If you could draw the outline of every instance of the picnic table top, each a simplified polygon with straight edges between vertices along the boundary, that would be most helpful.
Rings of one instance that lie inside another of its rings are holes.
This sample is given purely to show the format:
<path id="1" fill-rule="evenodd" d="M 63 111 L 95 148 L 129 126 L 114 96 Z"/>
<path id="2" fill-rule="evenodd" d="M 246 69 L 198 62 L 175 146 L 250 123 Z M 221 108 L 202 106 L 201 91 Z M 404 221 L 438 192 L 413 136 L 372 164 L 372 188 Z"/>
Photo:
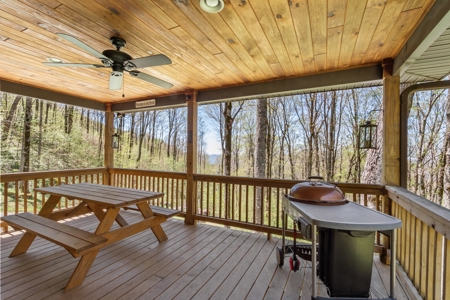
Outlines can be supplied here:
<path id="1" fill-rule="evenodd" d="M 135 204 L 140 202 L 157 198 L 162 196 L 165 194 L 158 192 L 148 191 L 98 184 L 81 183 L 77 184 L 65 184 L 57 186 L 38 188 L 34 189 L 39 192 L 68 198 L 96 203 L 108 207 L 118 208 Z"/>

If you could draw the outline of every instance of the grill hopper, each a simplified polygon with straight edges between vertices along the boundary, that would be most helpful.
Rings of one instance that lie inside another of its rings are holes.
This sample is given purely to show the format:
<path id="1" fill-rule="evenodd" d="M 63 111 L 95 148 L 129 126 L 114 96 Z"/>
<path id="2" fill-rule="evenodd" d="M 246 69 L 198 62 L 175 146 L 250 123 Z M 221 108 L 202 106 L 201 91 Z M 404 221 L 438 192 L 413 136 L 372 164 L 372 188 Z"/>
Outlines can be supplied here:
<path id="1" fill-rule="evenodd" d="M 291 201 L 304 203 L 318 205 L 342 205 L 348 203 L 343 193 L 339 188 L 332 184 L 324 182 L 318 181 L 308 181 L 295 184 L 291 189 L 290 194 L 285 196 Z M 314 177 L 317 178 L 322 178 L 320 177 Z"/>

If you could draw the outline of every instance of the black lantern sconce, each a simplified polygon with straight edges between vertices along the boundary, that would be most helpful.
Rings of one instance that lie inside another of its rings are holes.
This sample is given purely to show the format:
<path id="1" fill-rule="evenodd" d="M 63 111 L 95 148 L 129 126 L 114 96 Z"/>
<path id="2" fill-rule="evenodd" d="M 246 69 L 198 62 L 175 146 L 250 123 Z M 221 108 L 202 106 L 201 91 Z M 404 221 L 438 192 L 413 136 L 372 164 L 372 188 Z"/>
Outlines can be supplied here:
<path id="1" fill-rule="evenodd" d="M 377 129 L 378 125 L 376 124 L 372 124 L 371 120 L 367 118 L 367 121 L 359 126 L 360 128 L 360 139 L 359 148 L 362 149 L 377 149 Z M 378 109 L 370 111 L 368 115 L 374 111 L 380 111 L 380 109 Z"/>
<path id="2" fill-rule="evenodd" d="M 117 149 L 119 148 L 119 138 L 120 138 L 117 132 L 113 134 L 112 137 L 112 148 Z"/>
<path id="3" fill-rule="evenodd" d="M 118 119 L 122 120 L 120 119 L 125 115 L 121 113 L 117 113 L 114 122 L 115 124 L 114 128 L 116 128 L 116 132 L 112 135 L 112 142 L 111 147 L 114 149 L 118 149 L 119 147 L 120 137 L 118 133 L 117 134 L 117 129 L 118 127 L 116 123 L 117 123 L 117 119 Z"/>

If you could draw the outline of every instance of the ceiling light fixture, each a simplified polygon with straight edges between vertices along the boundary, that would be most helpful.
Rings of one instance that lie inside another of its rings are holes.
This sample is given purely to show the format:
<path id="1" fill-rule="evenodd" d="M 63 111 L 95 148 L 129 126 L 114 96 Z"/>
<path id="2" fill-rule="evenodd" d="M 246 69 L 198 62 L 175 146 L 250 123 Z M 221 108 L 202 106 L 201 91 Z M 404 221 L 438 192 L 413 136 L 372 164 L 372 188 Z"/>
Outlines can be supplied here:
<path id="1" fill-rule="evenodd" d="M 200 7 L 205 11 L 209 13 L 217 13 L 221 11 L 224 7 L 224 1 L 222 0 L 200 0 Z"/>

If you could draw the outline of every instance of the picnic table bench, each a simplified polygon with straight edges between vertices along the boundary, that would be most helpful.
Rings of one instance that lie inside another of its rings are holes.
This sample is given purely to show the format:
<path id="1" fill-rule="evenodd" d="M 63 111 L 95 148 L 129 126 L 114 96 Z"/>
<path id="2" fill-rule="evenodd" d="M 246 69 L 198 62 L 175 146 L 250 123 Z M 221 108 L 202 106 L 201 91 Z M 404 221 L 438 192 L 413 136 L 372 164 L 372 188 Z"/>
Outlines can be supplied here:
<path id="1" fill-rule="evenodd" d="M 151 229 L 160 243 L 168 239 L 160 224 L 179 213 L 179 211 L 155 206 L 150 206 L 147 201 L 163 196 L 162 193 L 94 184 L 81 183 L 79 184 L 54 186 L 35 189 L 36 191 L 50 195 L 38 215 L 23 213 L 2 217 L 2 220 L 14 228 L 25 230 L 24 234 L 9 256 L 16 256 L 26 252 L 34 240 L 38 236 L 63 247 L 74 257 L 81 257 L 65 289 L 66 291 L 81 284 L 86 276 L 97 254 L 101 248 L 147 229 Z M 51 219 L 54 209 L 62 197 L 82 201 L 68 213 L 68 217 L 75 212 L 87 206 L 96 216 L 100 222 L 95 232 L 93 233 L 58 222 Z M 143 219 L 130 225 L 118 212 L 122 209 L 132 209 L 140 212 Z M 111 230 L 114 221 L 118 223 L 120 228 Z"/>

